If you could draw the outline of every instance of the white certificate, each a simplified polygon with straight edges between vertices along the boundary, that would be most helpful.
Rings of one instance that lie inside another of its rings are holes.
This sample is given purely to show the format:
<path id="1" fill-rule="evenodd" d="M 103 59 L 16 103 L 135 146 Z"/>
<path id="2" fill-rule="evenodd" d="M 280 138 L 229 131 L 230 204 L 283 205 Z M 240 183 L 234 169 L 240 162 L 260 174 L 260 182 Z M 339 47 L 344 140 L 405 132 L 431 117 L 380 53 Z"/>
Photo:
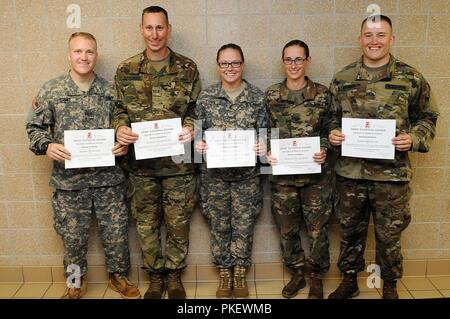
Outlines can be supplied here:
<path id="1" fill-rule="evenodd" d="M 96 129 L 94 130 L 68 130 L 64 131 L 64 146 L 71 154 L 71 160 L 65 160 L 65 169 L 78 168 L 94 167 L 115 166 L 115 157 L 112 151 L 114 144 L 114 129 Z"/>
<path id="2" fill-rule="evenodd" d="M 271 150 L 272 154 L 278 161 L 277 165 L 272 166 L 272 175 L 283 175 L 306 174 L 321 173 L 321 165 L 315 162 L 313 158 L 314 154 L 320 152 L 320 137 L 315 137 L 294 138 L 282 139 L 271 139 Z"/>
<path id="3" fill-rule="evenodd" d="M 243 167 L 248 167 L 255 166 L 256 162 L 255 152 L 253 149 L 255 142 L 255 131 L 253 130 L 237 130 L 215 131 L 205 131 L 205 140 L 208 147 L 206 154 L 207 168 Z"/>
<path id="4" fill-rule="evenodd" d="M 175 118 L 173 119 L 169 119 L 143 122 L 131 123 L 132 132 L 139 134 L 139 138 L 134 144 L 136 160 L 155 158 L 184 154 L 184 146 L 178 139 L 178 134 L 182 131 L 181 120 L 180 118 Z"/>
<path id="5" fill-rule="evenodd" d="M 345 136 L 345 139 L 342 144 L 342 156 L 377 159 L 394 159 L 395 149 L 391 139 L 395 137 L 396 127 L 396 121 L 391 119 L 386 120 L 378 119 L 368 119 L 346 118 L 342 118 L 342 132 Z"/>

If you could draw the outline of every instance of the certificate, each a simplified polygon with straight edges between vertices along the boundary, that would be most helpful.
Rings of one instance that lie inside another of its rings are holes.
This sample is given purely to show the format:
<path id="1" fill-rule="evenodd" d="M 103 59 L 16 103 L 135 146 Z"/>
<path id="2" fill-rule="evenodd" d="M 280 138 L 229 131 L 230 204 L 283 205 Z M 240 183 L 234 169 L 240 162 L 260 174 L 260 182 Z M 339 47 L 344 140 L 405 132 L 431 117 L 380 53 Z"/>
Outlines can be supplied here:
<path id="1" fill-rule="evenodd" d="M 114 144 L 114 129 L 97 129 L 93 130 L 68 130 L 64 131 L 64 146 L 71 154 L 71 160 L 65 160 L 65 169 L 78 168 L 114 166 L 115 164 L 115 157 L 112 151 Z"/>
<path id="2" fill-rule="evenodd" d="M 237 130 L 215 131 L 205 131 L 205 140 L 208 147 L 206 154 L 207 168 L 243 167 L 250 167 L 255 166 L 256 162 L 255 152 L 253 149 L 255 142 L 255 131 L 253 130 Z"/>
<path id="3" fill-rule="evenodd" d="M 321 173 L 321 165 L 315 162 L 313 158 L 314 154 L 320 152 L 320 137 L 315 137 L 294 138 L 282 139 L 271 139 L 271 150 L 272 154 L 278 161 L 277 165 L 272 166 L 272 174 L 276 175 L 312 174 L 317 173 Z"/>
<path id="4" fill-rule="evenodd" d="M 184 154 L 184 146 L 178 139 L 178 134 L 182 131 L 181 120 L 180 118 L 176 118 L 170 119 L 142 122 L 132 123 L 131 124 L 132 131 L 140 135 L 134 145 L 136 160 L 155 158 Z"/>
<path id="5" fill-rule="evenodd" d="M 345 136 L 345 139 L 342 144 L 342 156 L 377 159 L 394 159 L 395 149 L 391 139 L 395 137 L 396 129 L 396 121 L 392 119 L 383 120 L 381 119 L 368 119 L 342 118 L 342 132 Z"/>

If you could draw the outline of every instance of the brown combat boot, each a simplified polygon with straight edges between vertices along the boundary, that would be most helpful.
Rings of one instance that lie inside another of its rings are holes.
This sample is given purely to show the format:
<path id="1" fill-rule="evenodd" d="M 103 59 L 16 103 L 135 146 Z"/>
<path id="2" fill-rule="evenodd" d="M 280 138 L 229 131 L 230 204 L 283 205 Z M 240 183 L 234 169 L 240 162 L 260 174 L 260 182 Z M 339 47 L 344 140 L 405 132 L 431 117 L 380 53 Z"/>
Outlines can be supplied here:
<path id="1" fill-rule="evenodd" d="M 236 265 L 235 267 L 234 265 L 233 280 L 233 296 L 236 298 L 245 298 L 249 296 L 249 292 L 248 287 L 246 280 L 246 269 L 244 266 Z"/>
<path id="2" fill-rule="evenodd" d="M 219 298 L 231 298 L 232 296 L 233 281 L 232 276 L 232 270 L 229 268 L 220 268 L 219 271 L 219 281 L 220 279 L 218 290 L 217 288 L 216 297 Z"/>
<path id="3" fill-rule="evenodd" d="M 61 299 L 79 299 L 83 297 L 87 292 L 87 285 L 83 279 L 81 278 L 80 288 L 71 288 L 67 287 L 65 291 L 61 297 Z"/>
<path id="4" fill-rule="evenodd" d="M 290 281 L 286 284 L 282 291 L 282 296 L 286 298 L 294 298 L 298 293 L 298 291 L 306 286 L 306 281 L 304 277 L 303 270 L 302 268 L 294 268 L 296 269 L 291 268 L 292 272 L 292 276 Z"/>
<path id="5" fill-rule="evenodd" d="M 183 285 L 181 279 L 182 269 L 177 269 L 179 270 L 169 270 L 169 272 L 167 276 L 167 284 L 168 298 L 171 299 L 186 299 L 186 293 Z"/>
<path id="6" fill-rule="evenodd" d="M 108 286 L 108 287 L 114 291 L 118 292 L 121 296 L 122 298 L 127 299 L 140 299 L 141 295 L 137 287 L 128 280 L 125 275 L 118 273 L 112 273 L 114 274 L 110 274 L 110 280 Z"/>
<path id="7" fill-rule="evenodd" d="M 150 284 L 148 289 L 144 295 L 144 299 L 161 299 L 164 291 L 165 286 L 164 281 L 164 274 L 162 273 L 151 273 L 149 274 L 150 280 Z"/>
<path id="8" fill-rule="evenodd" d="M 383 290 L 383 299 L 399 299 L 399 296 L 397 292 L 397 281 L 395 280 L 393 281 L 384 281 Z"/>
<path id="9" fill-rule="evenodd" d="M 312 273 L 310 275 L 310 288 L 308 296 L 308 299 L 323 299 L 323 290 L 322 277 L 320 274 Z"/>
<path id="10" fill-rule="evenodd" d="M 344 276 L 343 280 L 335 291 L 331 293 L 328 297 L 328 299 L 349 299 L 358 296 L 360 292 L 358 287 L 357 276 L 356 274 L 344 274 Z"/>

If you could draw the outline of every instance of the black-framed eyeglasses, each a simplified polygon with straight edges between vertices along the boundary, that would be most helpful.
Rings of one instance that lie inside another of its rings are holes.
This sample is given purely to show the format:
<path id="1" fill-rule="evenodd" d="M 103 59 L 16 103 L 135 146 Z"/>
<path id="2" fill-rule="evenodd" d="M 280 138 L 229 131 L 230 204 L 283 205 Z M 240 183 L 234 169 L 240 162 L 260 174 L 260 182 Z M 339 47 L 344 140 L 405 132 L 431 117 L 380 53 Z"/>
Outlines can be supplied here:
<path id="1" fill-rule="evenodd" d="M 304 58 L 298 57 L 294 59 L 293 59 L 289 57 L 283 59 L 283 63 L 287 65 L 290 65 L 294 63 L 296 65 L 301 65 L 305 62 L 304 61 L 308 59 L 309 58 Z"/>
<path id="2" fill-rule="evenodd" d="M 230 62 L 218 62 L 218 66 L 222 69 L 227 69 L 230 65 L 233 68 L 238 68 L 244 63 L 241 61 L 234 61 Z"/>

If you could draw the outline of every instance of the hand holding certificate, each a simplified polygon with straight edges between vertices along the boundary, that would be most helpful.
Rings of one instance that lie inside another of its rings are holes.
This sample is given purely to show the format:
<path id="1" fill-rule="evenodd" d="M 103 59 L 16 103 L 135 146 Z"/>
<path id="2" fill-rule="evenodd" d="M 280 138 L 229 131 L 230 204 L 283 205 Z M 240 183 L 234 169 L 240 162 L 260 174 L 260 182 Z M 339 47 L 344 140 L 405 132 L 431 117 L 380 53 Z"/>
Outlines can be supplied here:
<path id="1" fill-rule="evenodd" d="M 115 157 L 112 151 L 114 144 L 114 129 L 99 129 L 95 130 L 70 130 L 64 131 L 64 147 L 71 152 L 71 160 L 65 160 L 65 169 L 76 168 L 115 166 Z"/>
<path id="2" fill-rule="evenodd" d="M 180 118 L 171 119 L 143 122 L 131 123 L 132 131 L 140 135 L 138 139 L 134 144 L 136 159 L 137 160 L 162 157 L 184 154 L 184 146 L 178 139 L 178 134 L 182 131 L 181 120 Z"/>
<path id="3" fill-rule="evenodd" d="M 205 131 L 205 140 L 208 147 L 206 152 L 207 160 L 207 168 L 241 167 L 248 167 L 255 166 L 256 162 L 255 153 L 253 149 L 255 142 L 255 130 L 227 130 L 225 131 Z"/>
<path id="4" fill-rule="evenodd" d="M 345 136 L 345 139 L 342 143 L 342 156 L 378 159 L 394 159 L 395 153 L 395 148 L 391 140 L 395 137 L 396 125 L 396 120 L 368 119 L 342 118 L 342 132 Z"/>
<path id="5" fill-rule="evenodd" d="M 321 165 L 314 161 L 314 154 L 320 152 L 320 137 L 305 137 L 303 138 L 273 139 L 271 141 L 271 148 L 272 156 L 276 158 L 278 163 L 272 167 L 273 175 L 283 175 L 306 174 L 321 173 Z"/>

